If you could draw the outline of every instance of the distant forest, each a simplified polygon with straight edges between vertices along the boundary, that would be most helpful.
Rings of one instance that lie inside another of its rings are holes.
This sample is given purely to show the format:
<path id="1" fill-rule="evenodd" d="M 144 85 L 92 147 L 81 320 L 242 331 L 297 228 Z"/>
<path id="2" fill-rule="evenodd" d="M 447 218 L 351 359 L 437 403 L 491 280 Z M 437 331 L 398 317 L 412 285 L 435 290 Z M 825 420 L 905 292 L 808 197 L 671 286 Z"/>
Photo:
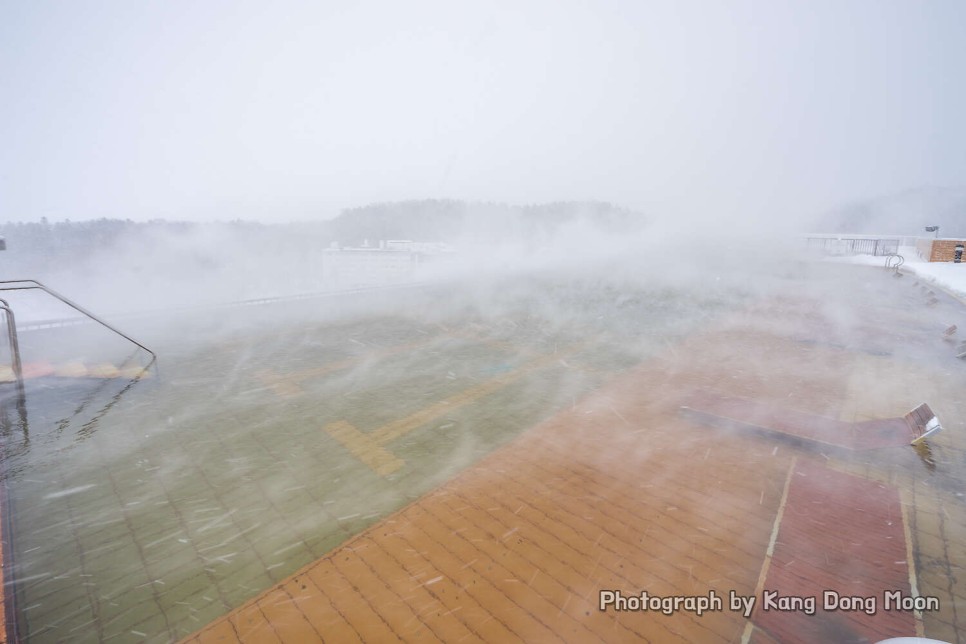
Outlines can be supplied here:
<path id="1" fill-rule="evenodd" d="M 38 279 L 98 310 L 149 310 L 168 300 L 191 304 L 324 290 L 321 251 L 334 243 L 342 247 L 405 239 L 426 242 L 445 242 L 456 248 L 511 242 L 524 251 L 553 244 L 553 235 L 559 232 L 583 240 L 590 230 L 618 234 L 644 223 L 641 215 L 604 203 L 560 203 L 518 207 L 509 205 L 433 200 L 378 204 L 350 209 L 328 221 L 268 224 L 240 220 L 216 223 L 195 223 L 160 220 L 141 222 L 114 219 L 0 224 L 0 234 L 5 237 L 7 250 L 0 253 L 0 271 L 5 279 Z"/>
<path id="2" fill-rule="evenodd" d="M 195 239 L 205 233 L 216 242 L 223 235 L 225 241 L 244 241 L 255 253 L 259 249 L 276 249 L 293 244 L 301 248 L 324 248 L 335 242 L 342 246 L 356 246 L 388 239 L 457 243 L 461 241 L 494 242 L 510 239 L 538 243 L 552 236 L 561 226 L 581 220 L 604 231 L 619 232 L 642 225 L 641 214 L 603 202 L 564 202 L 523 206 L 443 200 L 417 200 L 391 203 L 382 203 L 344 210 L 339 216 L 327 221 L 271 224 L 238 220 L 220 223 L 201 223 L 161 220 L 141 222 L 105 218 L 85 221 L 0 222 L 0 234 L 5 237 L 10 258 L 16 257 L 30 269 L 46 262 L 72 262 L 100 253 L 115 246 L 135 244 L 162 237 L 177 243 L 178 238 Z"/>

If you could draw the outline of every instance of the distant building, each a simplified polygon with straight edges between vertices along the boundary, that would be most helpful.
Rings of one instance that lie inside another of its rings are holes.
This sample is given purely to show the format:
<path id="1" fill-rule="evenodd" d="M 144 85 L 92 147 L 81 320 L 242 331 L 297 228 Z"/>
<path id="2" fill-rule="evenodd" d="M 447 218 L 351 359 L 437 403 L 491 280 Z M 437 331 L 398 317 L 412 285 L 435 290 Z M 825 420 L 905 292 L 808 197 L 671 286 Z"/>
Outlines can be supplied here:
<path id="1" fill-rule="evenodd" d="M 411 282 L 417 279 L 420 266 L 445 255 L 453 255 L 453 250 L 447 244 L 406 240 L 394 240 L 380 241 L 378 247 L 371 247 L 367 240 L 360 247 L 340 247 L 336 244 L 323 251 L 323 280 L 327 285 L 342 288 L 389 285 Z"/>
<path id="2" fill-rule="evenodd" d="M 916 247 L 917 251 L 921 258 L 929 262 L 950 262 L 961 263 L 964 261 L 963 256 L 963 250 L 966 245 L 966 239 L 946 238 L 931 239 L 927 238 L 921 238 L 917 240 Z"/>

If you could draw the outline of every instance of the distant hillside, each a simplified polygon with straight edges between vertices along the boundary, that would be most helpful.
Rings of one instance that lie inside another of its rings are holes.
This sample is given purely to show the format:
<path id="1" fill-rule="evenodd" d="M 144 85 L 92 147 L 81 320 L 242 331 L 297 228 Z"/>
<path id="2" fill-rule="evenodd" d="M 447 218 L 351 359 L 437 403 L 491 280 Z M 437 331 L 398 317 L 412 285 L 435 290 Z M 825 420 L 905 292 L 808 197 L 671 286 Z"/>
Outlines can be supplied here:
<path id="1" fill-rule="evenodd" d="M 923 230 L 925 226 L 940 225 L 939 235 L 943 237 L 966 237 L 966 187 L 922 187 L 846 205 L 833 211 L 823 218 L 814 232 L 834 232 L 864 234 L 887 234 L 909 236 L 932 236 Z"/>

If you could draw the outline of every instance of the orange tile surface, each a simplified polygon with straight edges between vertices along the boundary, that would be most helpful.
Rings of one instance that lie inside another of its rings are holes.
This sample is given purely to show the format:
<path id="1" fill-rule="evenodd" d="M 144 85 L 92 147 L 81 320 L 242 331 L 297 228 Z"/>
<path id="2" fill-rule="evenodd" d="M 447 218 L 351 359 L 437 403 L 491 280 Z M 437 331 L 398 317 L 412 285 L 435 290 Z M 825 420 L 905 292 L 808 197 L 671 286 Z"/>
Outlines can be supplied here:
<path id="1" fill-rule="evenodd" d="M 600 590 L 619 590 L 626 596 L 707 596 L 711 590 L 726 601 L 730 591 L 747 596 L 760 594 L 773 534 L 850 538 L 848 531 L 802 519 L 812 501 L 799 491 L 784 500 L 792 474 L 822 472 L 858 484 L 838 491 L 847 497 L 883 487 L 864 478 L 827 471 L 829 457 L 759 435 L 709 428 L 678 410 L 700 387 L 731 397 L 756 393 L 756 399 L 773 407 L 835 415 L 848 374 L 847 361 L 837 352 L 821 353 L 786 338 L 754 332 L 733 343 L 737 330 L 692 337 L 667 356 L 646 363 L 534 428 L 422 498 L 190 637 L 188 641 L 614 641 L 772 641 L 772 636 L 729 607 L 700 615 L 684 609 L 668 616 L 657 612 L 600 610 Z M 762 374 L 760 356 L 745 356 L 758 371 L 721 359 L 722 347 L 750 345 L 763 355 L 793 354 L 796 367 Z M 912 615 L 895 615 L 872 630 L 883 637 L 916 634 Z M 903 533 L 894 504 L 873 503 L 849 510 L 896 522 L 889 538 Z M 780 543 L 770 581 L 795 559 L 795 547 Z M 868 577 L 868 592 L 899 589 L 902 579 Z M 834 566 L 817 566 L 817 582 L 838 583 L 843 572 Z M 904 541 L 887 554 L 898 561 Z M 862 616 L 849 615 L 864 628 Z"/>
<path id="2" fill-rule="evenodd" d="M 534 428 L 437 489 L 196 634 L 188 641 L 284 641 L 589 641 L 733 641 L 740 638 L 746 624 L 742 614 L 727 610 L 696 615 L 685 610 L 669 616 L 654 613 L 602 611 L 598 607 L 600 589 L 616 589 L 627 595 L 706 595 L 712 590 L 725 599 L 731 590 L 748 596 L 754 592 L 792 456 L 763 441 L 720 434 L 684 420 L 677 412 L 682 382 L 695 379 L 694 372 L 669 377 L 668 364 L 658 361 L 618 378 L 611 385 Z"/>

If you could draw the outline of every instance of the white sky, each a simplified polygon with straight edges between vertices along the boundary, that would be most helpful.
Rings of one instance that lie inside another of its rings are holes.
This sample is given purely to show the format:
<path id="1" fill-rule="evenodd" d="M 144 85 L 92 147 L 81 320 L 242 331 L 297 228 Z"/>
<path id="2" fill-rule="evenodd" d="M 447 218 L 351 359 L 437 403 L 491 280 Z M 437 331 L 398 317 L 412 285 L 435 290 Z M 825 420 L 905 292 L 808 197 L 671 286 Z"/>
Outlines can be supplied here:
<path id="1" fill-rule="evenodd" d="M 334 216 L 341 208 L 407 198 L 452 198 L 520 203 L 591 199 L 686 217 L 754 220 L 814 213 L 843 202 L 923 185 L 962 185 L 966 167 L 966 2 L 796 2 L 523 2 L 321 2 L 0 0 L 0 220 L 131 218 L 298 220 Z"/>

